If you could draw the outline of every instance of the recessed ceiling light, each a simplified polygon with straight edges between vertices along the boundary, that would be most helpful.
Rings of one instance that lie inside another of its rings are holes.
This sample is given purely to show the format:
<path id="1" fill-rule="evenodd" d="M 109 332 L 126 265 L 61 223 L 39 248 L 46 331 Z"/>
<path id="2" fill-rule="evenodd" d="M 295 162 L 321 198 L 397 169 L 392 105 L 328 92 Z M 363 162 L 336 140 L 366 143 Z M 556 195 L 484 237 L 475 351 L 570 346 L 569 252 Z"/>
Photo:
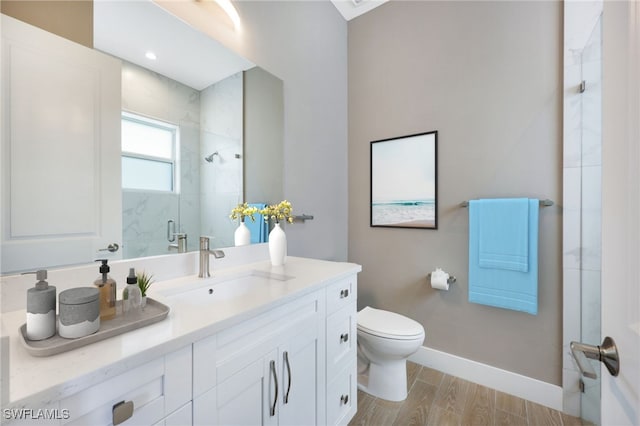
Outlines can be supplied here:
<path id="1" fill-rule="evenodd" d="M 156 54 L 155 53 L 151 51 L 147 51 L 145 54 L 145 57 L 150 60 L 156 60 L 157 58 Z"/>

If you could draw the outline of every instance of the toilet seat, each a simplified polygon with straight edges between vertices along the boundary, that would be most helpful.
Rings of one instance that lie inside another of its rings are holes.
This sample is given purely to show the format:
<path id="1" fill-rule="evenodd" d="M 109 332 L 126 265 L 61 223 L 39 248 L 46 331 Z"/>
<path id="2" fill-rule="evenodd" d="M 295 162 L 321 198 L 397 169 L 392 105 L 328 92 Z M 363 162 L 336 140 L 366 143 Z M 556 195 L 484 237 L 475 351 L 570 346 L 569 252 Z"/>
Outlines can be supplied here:
<path id="1" fill-rule="evenodd" d="M 424 329 L 422 325 L 416 321 L 396 313 L 372 308 L 367 306 L 358 313 L 357 324 L 358 331 L 366 333 L 378 337 L 397 340 L 411 340 L 424 338 Z"/>

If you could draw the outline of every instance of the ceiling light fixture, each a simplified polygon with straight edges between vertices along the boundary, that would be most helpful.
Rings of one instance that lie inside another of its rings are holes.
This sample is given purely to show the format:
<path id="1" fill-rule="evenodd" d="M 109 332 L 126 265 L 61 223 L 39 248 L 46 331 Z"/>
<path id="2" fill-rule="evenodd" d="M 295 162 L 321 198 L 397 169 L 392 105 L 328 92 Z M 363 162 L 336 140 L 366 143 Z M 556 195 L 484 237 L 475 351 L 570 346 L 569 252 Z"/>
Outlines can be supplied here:
<path id="1" fill-rule="evenodd" d="M 222 8 L 228 16 L 232 22 L 236 31 L 240 26 L 240 18 L 238 13 L 231 1 L 232 0 L 215 0 L 216 4 Z"/>
<path id="2" fill-rule="evenodd" d="M 151 51 L 147 51 L 145 54 L 145 57 L 150 60 L 156 60 L 157 58 L 156 54 L 155 53 Z"/>

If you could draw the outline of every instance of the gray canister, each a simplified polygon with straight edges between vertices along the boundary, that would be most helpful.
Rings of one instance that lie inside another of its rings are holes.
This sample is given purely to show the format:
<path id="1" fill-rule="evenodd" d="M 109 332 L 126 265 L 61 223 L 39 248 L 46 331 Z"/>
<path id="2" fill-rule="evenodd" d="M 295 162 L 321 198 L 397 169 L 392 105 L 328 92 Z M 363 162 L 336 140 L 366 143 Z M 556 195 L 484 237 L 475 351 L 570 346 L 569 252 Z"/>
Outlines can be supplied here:
<path id="1" fill-rule="evenodd" d="M 97 332 L 100 326 L 99 307 L 99 291 L 97 288 L 85 287 L 80 287 L 63 291 L 59 295 L 59 325 L 58 332 L 61 337 L 66 338 L 77 338 L 86 336 Z"/>

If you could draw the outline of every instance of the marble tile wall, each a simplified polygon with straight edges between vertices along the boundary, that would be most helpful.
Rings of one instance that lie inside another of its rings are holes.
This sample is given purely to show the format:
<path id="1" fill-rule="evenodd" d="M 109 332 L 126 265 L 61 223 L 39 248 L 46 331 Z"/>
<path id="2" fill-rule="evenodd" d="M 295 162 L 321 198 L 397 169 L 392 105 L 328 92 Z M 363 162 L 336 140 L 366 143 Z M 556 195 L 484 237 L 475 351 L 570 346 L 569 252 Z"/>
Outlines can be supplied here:
<path id="1" fill-rule="evenodd" d="M 564 105 L 563 200 L 563 324 L 563 370 L 564 412 L 581 417 L 594 424 L 600 424 L 599 408 L 600 388 L 599 380 L 584 379 L 586 393 L 581 393 L 578 387 L 580 374 L 570 354 L 569 344 L 572 340 L 593 344 L 600 344 L 601 200 L 601 25 L 600 17 L 601 7 L 597 2 L 583 3 L 567 2 L 565 8 L 565 19 L 571 21 L 565 28 L 565 34 Z M 584 79 L 587 89 L 580 94 L 580 83 Z M 599 364 L 593 363 L 599 377 Z"/>
<path id="2" fill-rule="evenodd" d="M 123 61 L 122 88 L 122 104 L 124 110 L 171 123 L 179 126 L 178 193 L 164 193 L 137 191 L 123 191 L 123 257 L 127 258 L 165 254 L 169 252 L 167 237 L 167 220 L 173 220 L 176 224 L 176 232 L 185 232 L 188 236 L 188 250 L 197 249 L 200 229 L 200 92 L 159 74 L 133 64 Z"/>
<path id="3" fill-rule="evenodd" d="M 203 157 L 218 152 L 211 163 L 206 162 L 202 163 L 200 179 L 201 197 L 201 220 L 200 225 L 202 234 L 214 237 L 211 243 L 213 247 L 228 247 L 234 245 L 233 236 L 237 224 L 228 218 L 231 208 L 243 201 L 243 133 L 243 73 L 237 73 L 201 91 L 201 151 Z"/>

